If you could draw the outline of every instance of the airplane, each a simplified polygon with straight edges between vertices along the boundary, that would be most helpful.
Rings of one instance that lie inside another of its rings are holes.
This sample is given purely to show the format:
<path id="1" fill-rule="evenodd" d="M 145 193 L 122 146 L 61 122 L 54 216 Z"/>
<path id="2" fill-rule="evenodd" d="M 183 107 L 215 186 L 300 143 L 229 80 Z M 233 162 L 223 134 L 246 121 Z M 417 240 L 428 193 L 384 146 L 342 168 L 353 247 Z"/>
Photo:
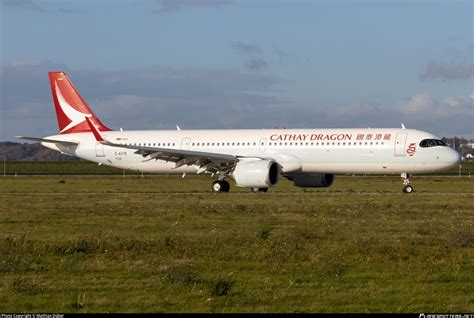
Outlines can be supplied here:
<path id="1" fill-rule="evenodd" d="M 60 133 L 43 138 L 20 136 L 16 138 L 40 142 L 45 147 L 103 165 L 149 173 L 172 173 L 186 175 L 186 173 L 209 174 L 216 179 L 211 186 L 212 192 L 227 192 L 231 189 L 227 179 L 233 179 L 238 187 L 248 187 L 254 192 L 266 192 L 271 187 L 277 185 L 281 177 L 289 179 L 297 187 L 330 187 L 335 179 L 335 174 L 400 174 L 405 194 L 415 191 L 409 180 L 412 173 L 429 172 L 447 169 L 460 163 L 460 154 L 447 146 L 441 139 L 430 133 L 414 129 L 400 128 L 387 128 L 299 129 L 235 129 L 213 130 L 181 130 L 178 125 L 176 130 L 113 130 L 104 125 L 92 111 L 64 72 L 48 72 L 49 78 Z"/>

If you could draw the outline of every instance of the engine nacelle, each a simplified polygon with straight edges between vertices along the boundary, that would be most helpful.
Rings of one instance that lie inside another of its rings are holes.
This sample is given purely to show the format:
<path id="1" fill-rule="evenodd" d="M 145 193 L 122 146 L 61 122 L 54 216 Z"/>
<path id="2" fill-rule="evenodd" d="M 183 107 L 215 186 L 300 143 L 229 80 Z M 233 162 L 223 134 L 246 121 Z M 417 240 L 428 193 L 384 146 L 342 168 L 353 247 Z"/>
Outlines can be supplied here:
<path id="1" fill-rule="evenodd" d="M 237 163 L 231 176 L 236 182 L 236 185 L 240 187 L 265 188 L 275 185 L 279 182 L 280 176 L 280 166 L 275 161 L 269 160 L 255 160 L 251 161 L 242 161 Z"/>
<path id="2" fill-rule="evenodd" d="M 300 173 L 302 174 L 293 174 L 288 176 L 288 179 L 294 182 L 294 185 L 298 187 L 311 187 L 315 188 L 320 187 L 330 187 L 333 183 L 335 178 L 335 174 L 328 174 L 310 173 L 306 174 Z"/>

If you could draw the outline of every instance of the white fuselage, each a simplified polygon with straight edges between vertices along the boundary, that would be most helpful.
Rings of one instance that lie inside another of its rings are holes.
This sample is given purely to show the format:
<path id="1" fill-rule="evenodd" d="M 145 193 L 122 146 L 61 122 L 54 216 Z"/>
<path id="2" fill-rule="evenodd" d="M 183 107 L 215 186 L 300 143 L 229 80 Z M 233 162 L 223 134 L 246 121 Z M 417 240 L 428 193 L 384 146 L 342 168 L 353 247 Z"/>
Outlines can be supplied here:
<path id="1" fill-rule="evenodd" d="M 271 129 L 237 130 L 202 130 L 110 131 L 101 133 L 111 142 L 124 144 L 235 155 L 239 157 L 273 159 L 281 165 L 283 173 L 371 173 L 376 174 L 429 172 L 449 168 L 459 162 L 459 153 L 448 147 L 442 146 L 423 148 L 419 144 L 422 139 L 438 138 L 429 133 L 411 129 L 397 129 L 374 128 L 370 129 Z M 58 135 L 47 137 L 58 140 L 79 142 L 79 146 L 65 146 L 42 142 L 46 147 L 102 164 L 119 168 L 154 173 L 197 173 L 198 167 L 185 165 L 175 169 L 175 163 L 145 158 L 131 149 L 106 146 L 96 141 L 91 132 Z"/>

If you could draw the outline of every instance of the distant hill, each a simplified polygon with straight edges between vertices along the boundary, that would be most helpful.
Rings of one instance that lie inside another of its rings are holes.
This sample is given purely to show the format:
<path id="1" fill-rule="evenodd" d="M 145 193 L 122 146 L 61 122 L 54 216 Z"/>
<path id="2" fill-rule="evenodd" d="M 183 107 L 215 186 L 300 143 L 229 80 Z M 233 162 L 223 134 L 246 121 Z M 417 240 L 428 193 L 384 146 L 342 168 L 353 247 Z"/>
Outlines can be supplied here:
<path id="1" fill-rule="evenodd" d="M 0 142 L 0 160 L 3 160 L 4 156 L 7 160 L 38 161 L 57 160 L 79 160 L 79 158 L 60 154 L 59 152 L 49 149 L 43 146 L 38 143 L 29 144 L 25 143 L 5 142 Z"/>

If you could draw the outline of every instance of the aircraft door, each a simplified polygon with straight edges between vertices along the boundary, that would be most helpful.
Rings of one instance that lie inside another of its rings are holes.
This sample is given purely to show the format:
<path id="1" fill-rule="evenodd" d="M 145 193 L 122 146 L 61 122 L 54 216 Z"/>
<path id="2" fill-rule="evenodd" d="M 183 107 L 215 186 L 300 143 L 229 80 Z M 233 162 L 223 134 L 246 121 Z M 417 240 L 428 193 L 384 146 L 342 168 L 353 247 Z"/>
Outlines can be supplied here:
<path id="1" fill-rule="evenodd" d="M 104 145 L 98 142 L 96 142 L 95 147 L 96 157 L 105 157 L 104 146 Z"/>
<path id="2" fill-rule="evenodd" d="M 190 148 L 190 144 L 191 138 L 187 137 L 186 137 L 182 139 L 181 144 L 181 149 L 184 150 L 189 150 Z"/>
<path id="3" fill-rule="evenodd" d="M 260 152 L 263 152 L 261 153 L 265 152 L 266 148 L 266 138 L 261 138 L 259 144 L 259 148 Z"/>
<path id="4" fill-rule="evenodd" d="M 395 143 L 394 156 L 401 156 L 399 157 L 405 156 L 405 146 L 407 137 L 407 133 L 398 133 L 396 136 Z"/>

